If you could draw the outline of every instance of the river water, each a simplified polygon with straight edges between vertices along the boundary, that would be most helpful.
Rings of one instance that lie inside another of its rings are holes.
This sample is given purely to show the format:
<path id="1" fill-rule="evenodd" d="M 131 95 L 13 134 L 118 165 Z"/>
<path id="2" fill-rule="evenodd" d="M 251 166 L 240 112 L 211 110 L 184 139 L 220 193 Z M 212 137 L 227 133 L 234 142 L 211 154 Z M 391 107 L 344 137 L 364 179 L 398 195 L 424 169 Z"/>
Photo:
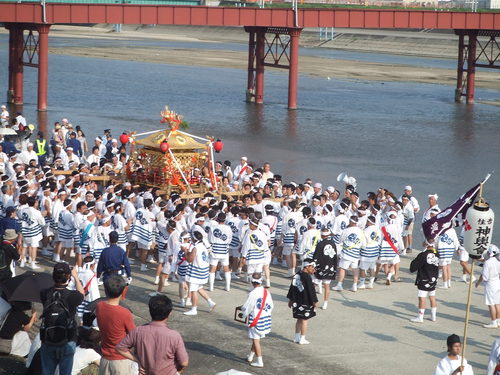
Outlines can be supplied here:
<path id="1" fill-rule="evenodd" d="M 291 111 L 286 108 L 288 79 L 284 72 L 268 69 L 265 78 L 265 105 L 245 104 L 246 72 L 242 70 L 169 65 L 78 57 L 51 55 L 49 59 L 49 99 L 48 124 L 67 116 L 74 125 L 81 125 L 90 139 L 109 127 L 117 137 L 123 130 L 149 131 L 159 128 L 159 113 L 165 104 L 185 116 L 194 134 L 220 136 L 225 146 L 220 158 L 236 162 L 243 154 L 258 163 L 268 160 L 285 179 L 301 182 L 307 177 L 343 188 L 335 179 L 340 172 L 347 171 L 358 179 L 361 196 L 382 186 L 400 194 L 405 184 L 413 185 L 415 195 L 425 208 L 428 193 L 438 193 L 442 209 L 491 171 L 500 172 L 500 107 L 484 104 L 466 105 L 453 102 L 454 87 L 447 85 L 331 79 L 303 76 L 299 78 L 299 110 Z M 350 60 L 368 60 L 421 66 L 456 67 L 455 61 L 316 49 L 302 49 L 301 53 Z M 115 45 L 119 44 L 158 47 L 246 49 L 245 45 L 231 44 L 93 40 L 50 38 L 51 45 Z M 36 122 L 36 69 L 25 68 L 25 113 L 28 121 Z M 7 35 L 0 35 L 0 89 L 3 95 L 7 88 Z M 494 174 L 486 186 L 485 193 L 495 209 L 500 206 L 499 174 Z M 500 98 L 500 90 L 483 90 L 477 87 L 476 100 L 495 100 Z"/>

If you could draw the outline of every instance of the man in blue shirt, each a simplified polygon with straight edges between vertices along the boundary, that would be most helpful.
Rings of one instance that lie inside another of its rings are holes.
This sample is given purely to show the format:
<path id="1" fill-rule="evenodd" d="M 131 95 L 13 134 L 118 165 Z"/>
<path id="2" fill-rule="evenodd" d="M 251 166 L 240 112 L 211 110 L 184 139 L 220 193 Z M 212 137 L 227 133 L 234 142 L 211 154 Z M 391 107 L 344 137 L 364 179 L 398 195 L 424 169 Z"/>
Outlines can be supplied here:
<path id="1" fill-rule="evenodd" d="M 113 274 L 121 275 L 126 274 L 130 284 L 131 278 L 131 270 L 129 262 L 125 252 L 122 248 L 117 245 L 118 239 L 118 234 L 116 231 L 112 231 L 109 235 L 110 246 L 104 249 L 99 259 L 97 270 L 97 277 L 102 277 L 103 281 Z"/>
<path id="2" fill-rule="evenodd" d="M 71 147 L 72 148 L 74 153 L 80 158 L 83 156 L 83 150 L 82 152 L 81 142 L 77 139 L 76 138 L 76 134 L 75 132 L 71 132 L 70 135 L 70 137 L 67 142 L 67 147 Z"/>
<path id="3" fill-rule="evenodd" d="M 3 151 L 7 155 L 12 152 L 19 153 L 14 144 L 5 137 L 4 137 L 3 141 L 0 145 L 2 145 Z"/>
<path id="4" fill-rule="evenodd" d="M 0 237 L 1 239 L 6 229 L 13 229 L 18 235 L 17 243 L 20 244 L 21 242 L 21 226 L 16 218 L 16 209 L 14 206 L 10 206 L 5 209 L 6 216 L 0 220 Z"/>

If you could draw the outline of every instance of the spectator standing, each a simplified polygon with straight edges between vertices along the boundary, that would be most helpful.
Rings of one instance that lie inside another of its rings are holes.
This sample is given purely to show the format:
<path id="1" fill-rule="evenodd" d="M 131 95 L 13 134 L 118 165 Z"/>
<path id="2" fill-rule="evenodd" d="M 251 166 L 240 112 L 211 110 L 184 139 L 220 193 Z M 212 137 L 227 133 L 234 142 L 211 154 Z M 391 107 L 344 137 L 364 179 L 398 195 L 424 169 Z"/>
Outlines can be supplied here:
<path id="1" fill-rule="evenodd" d="M 41 351 L 42 375 L 53 375 L 57 366 L 59 366 L 59 375 L 71 375 L 76 344 L 77 334 L 77 327 L 75 319 L 77 306 L 83 301 L 84 293 L 83 288 L 79 280 L 76 268 L 71 269 L 67 263 L 58 263 L 54 266 L 53 273 L 54 287 L 41 291 L 41 298 L 44 308 L 42 315 L 42 324 L 40 329 L 41 347 Z M 76 290 L 71 291 L 66 288 L 71 277 L 74 279 Z"/>
<path id="2" fill-rule="evenodd" d="M 138 362 L 141 369 L 141 374 L 148 375 L 174 375 L 184 370 L 188 365 L 188 355 L 181 335 L 167 326 L 168 319 L 172 310 L 172 301 L 166 296 L 160 295 L 150 298 L 149 303 L 149 310 L 152 321 L 148 324 L 136 328 L 127 335 L 117 346 L 117 351 L 122 355 L 127 358 Z M 134 349 L 135 357 L 129 350 Z"/>
<path id="3" fill-rule="evenodd" d="M 0 246 L 0 283 L 8 279 L 12 278 L 13 275 L 11 267 L 12 261 L 16 261 L 20 259 L 20 256 L 14 244 L 18 236 L 18 235 L 14 229 L 6 229 L 3 235 L 3 240 Z"/>
<path id="4" fill-rule="evenodd" d="M 115 348 L 135 327 L 132 314 L 129 310 L 119 305 L 126 286 L 124 279 L 118 275 L 111 275 L 103 282 L 107 300 L 97 303 L 96 314 L 97 320 L 101 335 L 102 344 L 101 349 L 102 356 L 99 368 L 99 375 L 112 375 L 116 374 L 123 375 L 129 375 L 136 374 L 136 367 L 133 361 L 119 353 Z"/>

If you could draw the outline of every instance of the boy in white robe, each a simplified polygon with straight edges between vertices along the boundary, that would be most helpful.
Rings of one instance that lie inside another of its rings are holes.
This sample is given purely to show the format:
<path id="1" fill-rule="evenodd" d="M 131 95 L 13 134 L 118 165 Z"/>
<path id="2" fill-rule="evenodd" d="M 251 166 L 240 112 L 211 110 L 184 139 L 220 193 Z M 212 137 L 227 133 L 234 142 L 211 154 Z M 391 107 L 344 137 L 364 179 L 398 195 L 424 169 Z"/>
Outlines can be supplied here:
<path id="1" fill-rule="evenodd" d="M 447 339 L 448 355 L 441 359 L 438 364 L 435 371 L 434 375 L 473 375 L 473 371 L 471 366 L 467 364 L 467 360 L 464 358 L 462 366 L 462 359 L 460 355 L 462 347 L 459 336 L 452 334 Z"/>

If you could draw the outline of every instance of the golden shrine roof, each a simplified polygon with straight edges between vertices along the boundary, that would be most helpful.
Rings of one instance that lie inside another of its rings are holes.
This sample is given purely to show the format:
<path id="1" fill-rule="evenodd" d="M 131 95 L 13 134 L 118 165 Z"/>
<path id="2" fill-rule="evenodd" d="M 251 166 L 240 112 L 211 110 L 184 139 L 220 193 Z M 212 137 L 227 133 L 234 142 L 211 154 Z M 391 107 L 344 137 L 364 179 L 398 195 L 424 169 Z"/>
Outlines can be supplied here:
<path id="1" fill-rule="evenodd" d="M 170 131 L 169 129 L 165 129 L 157 132 L 147 137 L 142 139 L 136 140 L 137 145 L 143 146 L 154 149 L 159 149 L 160 143 L 165 140 L 169 143 L 170 149 L 175 150 L 200 149 L 206 149 L 206 144 L 198 142 L 188 135 L 179 133 L 178 131 Z"/>

